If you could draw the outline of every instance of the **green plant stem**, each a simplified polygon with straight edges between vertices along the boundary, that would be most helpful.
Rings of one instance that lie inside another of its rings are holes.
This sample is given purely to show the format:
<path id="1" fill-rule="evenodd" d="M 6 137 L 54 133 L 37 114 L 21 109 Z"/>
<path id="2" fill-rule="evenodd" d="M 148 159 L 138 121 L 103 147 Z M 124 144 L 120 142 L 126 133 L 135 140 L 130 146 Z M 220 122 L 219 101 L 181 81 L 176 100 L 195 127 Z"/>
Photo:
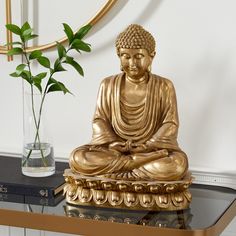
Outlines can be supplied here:
<path id="1" fill-rule="evenodd" d="M 43 162 L 45 167 L 47 166 L 47 165 L 43 152 L 41 148 L 41 143 L 39 133 L 40 122 L 41 118 L 41 114 L 42 110 L 41 105 L 40 108 L 39 119 L 37 123 L 37 120 L 34 105 L 35 104 L 34 99 L 34 94 L 33 85 L 31 82 L 30 86 L 31 90 L 31 104 L 33 116 L 34 122 L 36 129 L 36 133 L 34 141 L 34 147 L 36 147 L 36 142 L 38 138 L 39 147 Z M 24 43 L 23 48 L 25 50 L 23 50 L 26 61 L 29 71 L 31 77 L 32 77 L 31 66 L 30 67 L 30 62 L 25 51 L 26 48 Z M 30 157 L 32 152 L 32 150 L 31 148 L 26 158 L 22 164 L 24 166 Z M 41 103 L 42 105 L 42 100 Z"/>
<path id="2" fill-rule="evenodd" d="M 39 111 L 38 121 L 37 121 L 34 107 L 33 88 L 33 84 L 31 84 L 31 99 L 32 105 L 31 103 L 34 120 L 34 121 L 36 128 L 36 133 L 34 141 L 34 145 L 35 145 L 38 138 L 39 146 L 40 147 L 41 147 L 41 144 L 39 134 L 39 128 L 41 123 L 41 119 L 43 106 L 47 92 L 47 91 L 49 84 L 50 83 L 47 83 L 43 92 L 42 100 L 41 101 Z M 25 44 L 24 47 L 24 54 L 27 64 L 31 76 L 32 76 L 30 64 L 30 62 L 25 51 Z M 47 164 L 41 148 L 40 148 L 41 156 L 42 156 L 42 160 L 44 164 L 44 166 L 47 166 Z M 23 167 L 29 158 L 32 152 L 32 149 L 31 149 L 28 154 L 25 161 L 24 160 Z M 50 75 L 48 81 L 49 82 L 55 72 L 55 70 L 50 73 Z M 59 61 L 57 66 L 61 63 L 63 59 L 63 56 Z M 66 55 L 71 49 L 71 47 L 66 50 Z M 57 69 L 57 67 L 56 68 L 53 69 Z"/>

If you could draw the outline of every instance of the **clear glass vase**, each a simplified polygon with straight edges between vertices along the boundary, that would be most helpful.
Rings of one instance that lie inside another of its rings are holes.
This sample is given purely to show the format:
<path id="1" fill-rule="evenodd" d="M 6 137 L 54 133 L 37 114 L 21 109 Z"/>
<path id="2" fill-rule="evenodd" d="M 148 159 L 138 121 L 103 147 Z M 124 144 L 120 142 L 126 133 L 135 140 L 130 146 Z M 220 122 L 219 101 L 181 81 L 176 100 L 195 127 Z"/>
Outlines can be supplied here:
<path id="1" fill-rule="evenodd" d="M 27 176 L 36 177 L 44 177 L 52 175 L 55 173 L 55 162 L 52 141 L 48 131 L 48 129 L 45 114 L 46 116 L 46 105 L 43 101 L 42 105 L 42 95 L 29 92 L 24 92 L 24 114 L 24 140 L 22 160 L 22 173 Z"/>

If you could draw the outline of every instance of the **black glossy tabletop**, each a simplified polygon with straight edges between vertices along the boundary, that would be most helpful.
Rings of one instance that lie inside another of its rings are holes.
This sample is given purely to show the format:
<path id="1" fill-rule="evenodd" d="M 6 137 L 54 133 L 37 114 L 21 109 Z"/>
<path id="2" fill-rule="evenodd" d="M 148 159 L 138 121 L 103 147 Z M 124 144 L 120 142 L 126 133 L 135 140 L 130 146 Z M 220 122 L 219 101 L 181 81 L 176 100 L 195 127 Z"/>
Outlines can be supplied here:
<path id="1" fill-rule="evenodd" d="M 0 209 L 6 209 L 26 212 L 30 212 L 69 217 L 75 217 L 83 219 L 89 219 L 99 221 L 107 221 L 125 224 L 133 224 L 147 226 L 180 229 L 204 229 L 210 227 L 215 224 L 236 199 L 236 191 L 231 189 L 220 187 L 201 185 L 192 185 L 190 189 L 193 197 L 190 208 L 182 211 L 162 212 L 117 210 L 93 207 L 76 207 L 68 204 L 59 196 L 54 202 L 46 199 L 36 199 L 29 201 L 28 199 L 18 195 L 0 194 Z M 48 205 L 58 204 L 54 206 L 50 206 Z"/>

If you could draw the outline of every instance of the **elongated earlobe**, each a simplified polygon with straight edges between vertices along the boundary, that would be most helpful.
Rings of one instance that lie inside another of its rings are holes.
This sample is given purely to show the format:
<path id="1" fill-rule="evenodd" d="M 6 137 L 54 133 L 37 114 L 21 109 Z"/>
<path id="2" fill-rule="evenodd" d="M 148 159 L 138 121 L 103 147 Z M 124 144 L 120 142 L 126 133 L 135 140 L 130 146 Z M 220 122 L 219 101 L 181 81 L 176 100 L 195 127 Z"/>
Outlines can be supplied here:
<path id="1" fill-rule="evenodd" d="M 153 58 L 156 54 L 156 52 L 154 50 L 151 54 L 150 52 L 150 56 Z"/>

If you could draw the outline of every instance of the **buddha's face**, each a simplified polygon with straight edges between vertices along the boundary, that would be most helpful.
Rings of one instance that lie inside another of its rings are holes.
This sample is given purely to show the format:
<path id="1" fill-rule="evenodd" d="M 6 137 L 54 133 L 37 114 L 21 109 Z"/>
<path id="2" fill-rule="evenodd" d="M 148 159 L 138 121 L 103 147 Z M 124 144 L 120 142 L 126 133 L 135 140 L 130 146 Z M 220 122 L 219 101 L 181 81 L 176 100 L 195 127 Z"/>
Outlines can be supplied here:
<path id="1" fill-rule="evenodd" d="M 119 50 L 119 54 L 121 65 L 121 66 L 126 74 L 133 79 L 138 79 L 144 76 L 147 71 L 148 71 L 148 67 L 151 65 L 153 58 L 154 57 L 150 55 L 146 49 L 130 49 L 120 48 Z"/>

